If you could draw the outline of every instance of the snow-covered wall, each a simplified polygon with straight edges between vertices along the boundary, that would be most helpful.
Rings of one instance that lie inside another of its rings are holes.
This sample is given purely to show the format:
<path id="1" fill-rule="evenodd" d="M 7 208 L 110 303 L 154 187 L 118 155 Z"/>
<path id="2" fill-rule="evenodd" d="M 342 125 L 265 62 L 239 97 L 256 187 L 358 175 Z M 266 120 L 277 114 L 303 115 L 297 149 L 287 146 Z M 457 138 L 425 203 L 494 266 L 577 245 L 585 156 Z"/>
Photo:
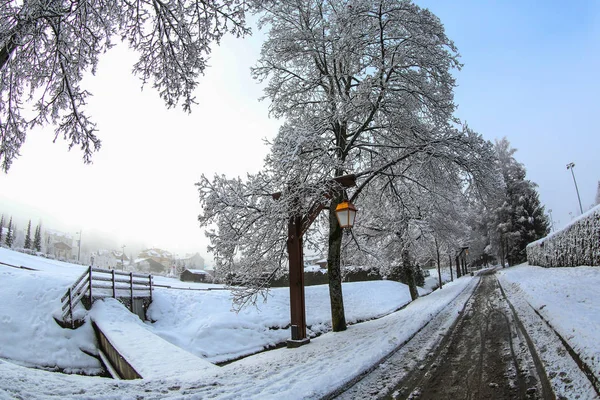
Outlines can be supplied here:
<path id="1" fill-rule="evenodd" d="M 561 230 L 529 244 L 526 249 L 528 264 L 533 265 L 547 267 L 600 266 L 600 205 L 598 205 L 571 222 L 571 223 Z"/>

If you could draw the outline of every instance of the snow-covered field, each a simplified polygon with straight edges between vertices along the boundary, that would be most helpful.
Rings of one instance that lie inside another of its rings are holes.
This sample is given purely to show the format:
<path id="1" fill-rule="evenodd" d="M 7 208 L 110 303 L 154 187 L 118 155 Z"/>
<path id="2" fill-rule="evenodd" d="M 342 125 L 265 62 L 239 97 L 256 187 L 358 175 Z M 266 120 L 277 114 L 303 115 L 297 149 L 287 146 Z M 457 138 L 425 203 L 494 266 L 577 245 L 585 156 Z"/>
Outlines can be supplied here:
<path id="1" fill-rule="evenodd" d="M 23 254 L 0 248 L 0 262 L 32 268 L 37 271 L 12 268 L 0 265 L 0 324 L 0 357 L 14 361 L 23 365 L 96 374 L 100 368 L 99 361 L 78 349 L 94 352 L 94 333 L 89 323 L 74 331 L 60 328 L 51 317 L 60 307 L 60 298 L 71 284 L 85 271 L 85 267 Z M 258 352 L 265 348 L 285 342 L 290 337 L 289 292 L 288 288 L 275 288 L 270 291 L 268 301 L 244 309 L 238 313 L 232 311 L 231 293 L 226 290 L 178 290 L 173 288 L 199 289 L 222 288 L 217 285 L 185 282 L 163 277 L 154 277 L 155 284 L 173 287 L 171 288 L 156 287 L 152 304 L 146 315 L 155 322 L 147 324 L 147 328 L 170 342 L 214 363 L 226 361 Z M 347 323 L 354 323 L 380 317 L 401 308 L 410 301 L 409 289 L 401 283 L 390 281 L 351 282 L 343 285 Z M 331 330 L 330 320 L 329 295 L 326 285 L 306 287 L 306 303 L 308 332 L 311 337 Z M 423 295 L 431 290 L 421 290 Z"/>
<path id="2" fill-rule="evenodd" d="M 257 352 L 268 346 L 274 346 L 284 342 L 291 336 L 289 326 L 290 321 L 289 288 L 276 288 L 271 290 L 267 302 L 257 304 L 257 307 L 248 307 L 237 313 L 231 311 L 231 297 L 229 291 L 192 291 L 170 290 L 158 288 L 154 294 L 153 301 L 147 316 L 154 321 L 151 327 L 154 332 L 165 339 L 187 350 L 212 362 L 221 362 Z M 351 282 L 343 285 L 346 316 L 348 324 L 380 317 L 396 310 L 410 301 L 409 291 L 405 285 L 392 281 Z M 309 337 L 331 330 L 328 287 L 324 285 L 305 287 L 306 317 Z"/>
<path id="3" fill-rule="evenodd" d="M 347 321 L 354 323 L 345 332 L 329 333 L 330 316 L 327 286 L 306 287 L 307 319 L 311 334 L 323 334 L 299 349 L 282 348 L 253 355 L 221 367 L 204 371 L 193 371 L 175 378 L 116 381 L 105 378 L 63 374 L 22 367 L 33 366 L 70 372 L 98 373 L 100 365 L 97 359 L 79 350 L 95 353 L 95 337 L 88 323 L 74 331 L 60 328 L 52 319 L 53 312 L 60 307 L 60 296 L 86 268 L 0 249 L 0 262 L 27 266 L 39 270 L 32 271 L 0 265 L 0 398 L 96 398 L 100 399 L 145 398 L 193 398 L 206 397 L 229 398 L 313 398 L 326 395 L 368 369 L 408 339 L 459 294 L 464 290 L 473 290 L 477 278 L 463 277 L 395 312 L 410 301 L 406 285 L 387 281 L 357 282 L 343 285 Z M 212 362 L 219 362 L 251 354 L 289 339 L 289 295 L 287 289 L 273 289 L 267 303 L 232 313 L 230 294 L 224 290 L 179 290 L 157 287 L 148 316 L 156 322 L 142 324 L 144 328 L 196 355 Z M 533 267 L 522 266 L 501 270 L 502 284 L 531 303 L 598 371 L 598 322 L 600 318 L 596 305 L 600 299 L 594 290 L 600 282 L 600 271 L 587 267 L 549 270 Z M 156 284 L 197 289 L 207 289 L 210 285 L 179 282 L 165 278 L 156 278 Z M 438 274 L 431 274 L 427 287 Z"/>

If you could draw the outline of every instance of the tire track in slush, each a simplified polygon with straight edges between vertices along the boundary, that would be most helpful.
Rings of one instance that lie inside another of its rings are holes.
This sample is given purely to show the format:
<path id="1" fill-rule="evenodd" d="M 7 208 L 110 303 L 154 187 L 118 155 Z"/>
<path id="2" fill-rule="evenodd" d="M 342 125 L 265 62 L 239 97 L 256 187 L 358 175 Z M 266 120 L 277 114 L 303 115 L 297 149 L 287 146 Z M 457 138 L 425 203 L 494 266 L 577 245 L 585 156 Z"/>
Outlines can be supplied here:
<path id="1" fill-rule="evenodd" d="M 424 359 L 431 359 L 438 349 L 445 347 L 444 343 L 450 339 L 446 333 L 459 323 L 455 313 L 465 313 L 470 300 L 481 283 L 479 278 L 471 283 L 421 329 L 408 340 L 387 356 L 381 362 L 353 381 L 322 399 L 374 399 L 383 397 L 392 391 L 398 383 L 419 368 Z"/>
<path id="2" fill-rule="evenodd" d="M 580 356 L 563 337 L 550 323 L 542 314 L 529 303 L 527 302 L 529 306 L 535 313 L 557 337 L 575 363 L 583 373 L 589 381 L 592 387 L 600 399 L 600 381 L 596 375 L 593 372 L 592 368 L 587 365 Z M 513 313 L 516 315 L 516 310 L 510 301 L 507 301 Z M 528 345 L 532 348 L 534 347 L 532 340 L 527 336 Z M 517 321 L 521 330 L 526 331 L 519 319 Z M 500 286 L 501 291 L 504 295 L 504 289 Z M 534 356 L 539 358 L 536 353 Z"/>
<path id="3" fill-rule="evenodd" d="M 394 356 L 397 360 L 386 362 L 344 393 L 340 394 L 340 398 L 432 399 L 555 399 L 554 395 L 542 364 L 529 337 L 507 299 L 492 269 L 482 273 L 481 280 L 467 301 L 458 319 L 451 325 L 437 324 L 439 328 L 428 332 L 429 336 L 442 337 L 438 339 L 415 338 L 417 343 L 409 343 Z M 442 331 L 442 326 L 446 326 L 447 331 Z"/>
<path id="4" fill-rule="evenodd" d="M 387 398 L 399 399 L 403 398 L 414 399 L 550 399 L 554 398 L 550 385 L 533 347 L 529 345 L 527 334 L 519 325 L 517 316 L 510 308 L 508 301 L 501 289 L 498 280 L 491 272 L 484 275 L 480 286 L 470 302 L 468 312 L 461 316 L 455 328 L 448 333 L 449 341 L 447 347 L 441 350 L 435 360 L 428 363 L 427 367 L 408 380 L 400 383 Z"/>

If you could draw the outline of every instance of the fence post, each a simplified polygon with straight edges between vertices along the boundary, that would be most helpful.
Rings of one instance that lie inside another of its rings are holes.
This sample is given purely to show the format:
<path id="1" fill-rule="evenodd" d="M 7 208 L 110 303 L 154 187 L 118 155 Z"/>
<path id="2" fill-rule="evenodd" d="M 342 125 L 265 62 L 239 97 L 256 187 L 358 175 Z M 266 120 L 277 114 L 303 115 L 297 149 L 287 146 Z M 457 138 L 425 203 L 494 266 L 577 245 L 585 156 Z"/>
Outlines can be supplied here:
<path id="1" fill-rule="evenodd" d="M 150 301 L 152 301 L 152 276 L 150 273 L 149 278 L 149 283 L 150 297 Z"/>
<path id="2" fill-rule="evenodd" d="M 134 305 L 133 286 L 133 272 L 130 272 L 130 299 L 131 301 L 130 306 L 130 310 L 133 314 L 134 310 Z"/>
<path id="3" fill-rule="evenodd" d="M 113 298 L 116 298 L 115 280 L 115 271 L 113 268 L 112 273 L 112 286 L 113 294 Z"/>
<path id="4" fill-rule="evenodd" d="M 69 310 L 70 314 L 71 324 L 72 329 L 74 329 L 73 311 L 72 302 L 72 292 L 71 288 L 68 289 L 69 303 Z"/>
<path id="5" fill-rule="evenodd" d="M 92 289 L 92 266 L 90 266 L 89 269 L 89 278 L 88 276 L 89 284 L 89 288 L 90 304 L 90 308 L 91 308 L 93 304 Z"/>

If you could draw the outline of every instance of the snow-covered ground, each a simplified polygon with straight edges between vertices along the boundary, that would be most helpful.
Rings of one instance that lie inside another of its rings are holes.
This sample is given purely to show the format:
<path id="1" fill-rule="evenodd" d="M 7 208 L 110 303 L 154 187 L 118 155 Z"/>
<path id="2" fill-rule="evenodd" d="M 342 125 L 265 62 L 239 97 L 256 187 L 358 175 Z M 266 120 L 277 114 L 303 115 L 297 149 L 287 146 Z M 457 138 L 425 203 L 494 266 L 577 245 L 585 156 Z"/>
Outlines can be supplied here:
<path id="1" fill-rule="evenodd" d="M 86 268 L 0 249 L 0 262 L 31 267 L 38 271 L 18 269 L 0 265 L 0 398 L 181 398 L 215 397 L 220 398 L 313 398 L 322 396 L 352 380 L 401 345 L 463 291 L 473 289 L 478 278 L 463 277 L 395 312 L 409 301 L 408 289 L 402 284 L 386 281 L 359 282 L 343 284 L 346 318 L 352 324 L 345 332 L 329 333 L 330 316 L 327 286 L 306 287 L 307 319 L 311 334 L 321 334 L 305 346 L 295 349 L 282 348 L 253 355 L 223 366 L 200 371 L 190 371 L 174 378 L 116 381 L 105 378 L 63 374 L 22 367 L 34 366 L 57 370 L 96 373 L 100 367 L 98 360 L 79 350 L 95 353 L 95 341 L 92 329 L 86 324 L 74 331 L 60 328 L 52 319 L 53 312 L 60 307 L 60 296 Z M 141 324 L 143 328 L 192 353 L 214 363 L 250 354 L 289 339 L 289 295 L 287 289 L 272 289 L 268 302 L 232 313 L 230 294 L 224 290 L 180 290 L 157 287 L 148 316 L 156 322 Z M 501 270 L 502 284 L 531 303 L 598 372 L 598 331 L 598 296 L 594 291 L 600 277 L 600 271 L 587 267 L 551 270 L 522 266 Z M 185 283 L 158 277 L 155 281 L 162 285 L 199 289 L 216 288 L 205 284 Z M 430 287 L 437 274 L 432 274 L 426 286 Z M 564 293 L 563 288 L 574 291 L 578 293 Z M 166 366 L 177 360 L 165 360 Z"/>
<path id="2" fill-rule="evenodd" d="M 545 268 L 523 264 L 519 266 L 499 270 L 498 274 L 501 283 L 517 310 L 524 323 L 538 326 L 534 329 L 529 329 L 534 341 L 538 340 L 536 347 L 546 367 L 546 371 L 556 390 L 565 390 L 570 399 L 579 394 L 581 398 L 598 398 L 593 389 L 586 389 L 590 383 L 583 381 L 579 383 L 570 381 L 577 378 L 577 370 L 570 373 L 568 369 L 578 369 L 573 363 L 565 366 L 565 360 L 569 360 L 556 337 L 553 342 L 548 342 L 541 336 L 553 336 L 552 330 L 556 331 L 590 369 L 596 380 L 600 377 L 600 290 L 600 268 L 584 266 L 569 268 Z M 547 324 L 540 324 L 538 315 L 541 315 Z M 561 374 L 569 373 L 570 377 L 561 380 Z M 553 346 L 560 346 L 561 350 L 556 351 Z M 588 380 L 580 374 L 579 379 Z M 537 330 L 544 330 L 542 335 Z"/>
<path id="3" fill-rule="evenodd" d="M 0 262 L 32 268 L 36 271 L 0 266 L 0 324 L 0 357 L 22 364 L 54 369 L 97 374 L 101 366 L 96 359 L 78 350 L 82 349 L 94 353 L 94 333 L 89 323 L 74 331 L 62 329 L 53 320 L 53 314 L 60 309 L 60 298 L 82 273 L 86 272 L 86 267 L 28 255 L 0 248 Z M 230 292 L 226 290 L 205 290 L 223 288 L 219 285 L 185 282 L 163 277 L 155 277 L 154 283 L 172 288 L 157 286 L 147 315 L 154 323 L 146 325 L 148 329 L 170 342 L 213 363 L 226 361 L 258 352 L 264 349 L 284 342 L 291 336 L 289 326 L 289 290 L 285 288 L 271 289 L 267 302 L 243 309 L 238 313 L 233 312 Z M 343 285 L 347 323 L 351 324 L 383 316 L 397 310 L 411 301 L 407 285 L 392 281 L 351 282 Z M 311 337 L 331 330 L 328 287 L 323 285 L 305 288 L 308 332 Z M 432 291 L 424 288 L 421 295 Z M 176 290 L 177 286 L 189 290 Z"/>

